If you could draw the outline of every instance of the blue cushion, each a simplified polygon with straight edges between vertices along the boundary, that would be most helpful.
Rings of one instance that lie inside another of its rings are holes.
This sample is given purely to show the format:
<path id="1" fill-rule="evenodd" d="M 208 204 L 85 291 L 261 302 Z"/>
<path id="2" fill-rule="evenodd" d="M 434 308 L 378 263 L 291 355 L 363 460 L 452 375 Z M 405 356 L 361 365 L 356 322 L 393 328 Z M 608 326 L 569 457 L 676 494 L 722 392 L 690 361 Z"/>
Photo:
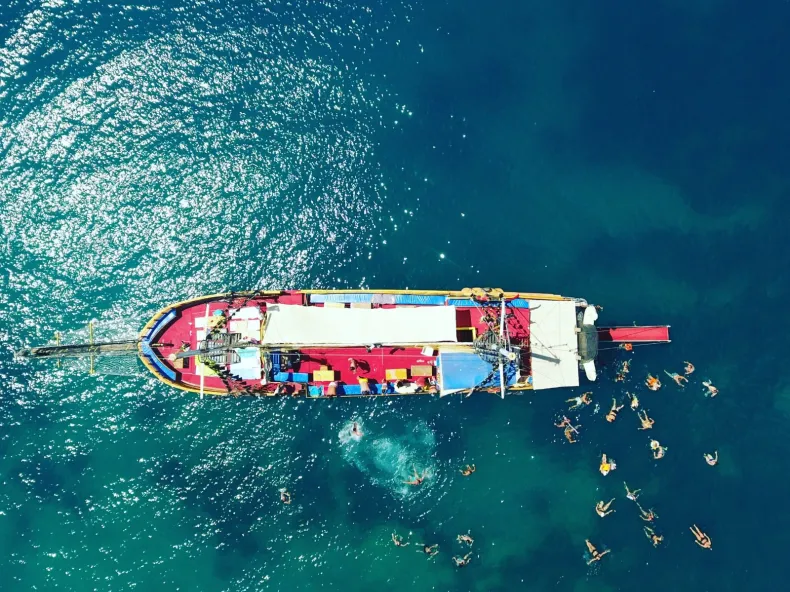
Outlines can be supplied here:
<path id="1" fill-rule="evenodd" d="M 292 382 L 305 383 L 309 382 L 309 377 L 307 373 L 279 372 L 273 374 L 273 382 Z"/>

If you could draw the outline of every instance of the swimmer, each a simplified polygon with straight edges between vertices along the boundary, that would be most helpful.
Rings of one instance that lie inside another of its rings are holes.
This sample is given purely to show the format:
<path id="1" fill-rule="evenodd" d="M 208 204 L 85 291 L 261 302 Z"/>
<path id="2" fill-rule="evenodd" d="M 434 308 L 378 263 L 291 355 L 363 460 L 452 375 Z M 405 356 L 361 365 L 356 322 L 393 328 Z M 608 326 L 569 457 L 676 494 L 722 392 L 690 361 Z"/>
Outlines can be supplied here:
<path id="1" fill-rule="evenodd" d="M 577 426 L 573 426 L 569 424 L 565 427 L 564 431 L 564 435 L 570 443 L 576 443 L 577 441 L 573 434 L 579 434 L 578 429 L 582 425 Z"/>
<path id="2" fill-rule="evenodd" d="M 710 537 L 700 530 L 697 525 L 692 525 L 690 529 L 694 535 L 696 540 L 694 541 L 701 547 L 707 549 L 712 549 L 712 543 Z"/>
<path id="3" fill-rule="evenodd" d="M 463 476 L 469 476 L 476 471 L 476 469 L 475 465 L 467 465 L 465 468 L 460 470 Z"/>
<path id="4" fill-rule="evenodd" d="M 616 374 L 615 381 L 622 382 L 624 381 L 627 375 L 630 371 L 630 361 L 627 360 L 622 362 L 621 371 Z"/>
<path id="5" fill-rule="evenodd" d="M 650 390 L 657 391 L 661 388 L 661 383 L 659 379 L 655 377 L 650 374 L 649 373 L 645 382 L 646 385 Z"/>
<path id="6" fill-rule="evenodd" d="M 633 345 L 630 343 L 623 343 L 625 344 L 621 344 L 618 346 L 619 348 L 624 350 L 630 352 L 633 350 Z"/>
<path id="7" fill-rule="evenodd" d="M 684 361 L 685 366 L 684 369 L 684 374 L 687 376 L 691 374 L 695 371 L 695 367 L 692 363 L 688 361 Z"/>
<path id="8" fill-rule="evenodd" d="M 285 504 L 290 504 L 291 502 L 291 494 L 284 488 L 283 488 L 279 490 L 281 502 Z"/>
<path id="9" fill-rule="evenodd" d="M 423 482 L 427 475 L 427 470 L 423 472 L 421 476 L 418 472 L 415 466 L 413 466 L 414 476 L 412 480 L 404 481 L 405 485 L 406 484 L 417 486 Z"/>
<path id="10" fill-rule="evenodd" d="M 626 495 L 627 499 L 631 500 L 636 502 L 641 491 L 641 489 L 637 489 L 632 491 L 628 489 L 627 483 L 624 482 L 624 486 L 626 491 Z"/>
<path id="11" fill-rule="evenodd" d="M 606 420 L 611 423 L 615 421 L 617 414 L 624 406 L 624 405 L 617 406 L 617 401 L 613 397 L 613 403 L 612 407 L 606 416 Z"/>
<path id="12" fill-rule="evenodd" d="M 602 501 L 598 501 L 595 507 L 596 513 L 602 518 L 610 514 L 616 510 L 609 510 L 609 508 L 615 499 L 613 497 L 607 504 Z"/>
<path id="13" fill-rule="evenodd" d="M 465 534 L 457 535 L 457 541 L 462 544 L 465 543 L 469 546 L 471 547 L 474 543 L 474 539 L 470 536 L 470 531 L 469 531 Z"/>
<path id="14" fill-rule="evenodd" d="M 713 455 L 706 453 L 704 455 L 705 460 L 709 466 L 714 466 L 717 464 L 718 460 L 718 454 L 715 450 Z"/>
<path id="15" fill-rule="evenodd" d="M 608 475 L 610 471 L 617 469 L 614 459 L 608 459 L 606 454 L 603 454 L 599 468 L 599 470 L 603 476 Z"/>
<path id="16" fill-rule="evenodd" d="M 428 556 L 429 560 L 434 557 L 439 553 L 438 547 L 440 546 L 437 544 L 432 545 L 424 544 L 417 544 L 422 547 L 421 551 Z M 420 549 L 417 550 L 420 551 Z"/>
<path id="17" fill-rule="evenodd" d="M 682 388 L 685 386 L 684 382 L 687 383 L 688 379 L 682 376 L 675 372 L 671 373 L 665 370 L 664 369 L 664 373 L 675 381 L 678 386 Z"/>
<path id="18" fill-rule="evenodd" d="M 403 547 L 408 546 L 409 542 L 404 542 L 402 537 L 393 532 L 392 535 L 392 540 L 395 545 Z"/>
<path id="19" fill-rule="evenodd" d="M 357 439 L 361 438 L 364 434 L 360 430 L 357 422 L 353 422 L 353 425 L 351 431 L 352 436 L 356 438 Z"/>
<path id="20" fill-rule="evenodd" d="M 592 558 L 587 561 L 587 565 L 591 565 L 591 564 L 600 560 L 603 556 L 610 552 L 609 548 L 602 552 L 598 552 L 594 545 L 588 540 L 585 540 L 588 550 Z"/>
<path id="21" fill-rule="evenodd" d="M 660 445 L 660 443 L 656 440 L 651 439 L 650 443 L 650 447 L 653 451 L 653 455 L 654 459 L 660 459 L 664 457 L 667 449 L 666 447 Z"/>
<path id="22" fill-rule="evenodd" d="M 647 430 L 652 428 L 656 420 L 651 419 L 648 415 L 646 410 L 639 410 L 638 413 L 638 417 L 642 426 L 638 430 Z"/>
<path id="23" fill-rule="evenodd" d="M 456 567 L 464 567 L 470 563 L 472 554 L 468 552 L 463 558 L 455 557 L 457 556 L 452 557 L 453 562 L 455 563 Z"/>
<path id="24" fill-rule="evenodd" d="M 565 416 L 563 414 L 562 419 L 561 423 L 555 424 L 555 427 L 559 428 L 563 428 L 571 425 L 571 420 Z"/>
<path id="25" fill-rule="evenodd" d="M 349 366 L 349 368 L 352 373 L 356 373 L 358 369 L 357 361 L 353 358 L 348 358 Z"/>
<path id="26" fill-rule="evenodd" d="M 718 389 L 714 386 L 710 380 L 707 380 L 702 383 L 706 388 L 705 396 L 715 397 L 719 393 Z"/>
<path id="27" fill-rule="evenodd" d="M 592 392 L 586 392 L 580 396 L 572 398 L 565 401 L 568 403 L 574 403 L 568 409 L 573 410 L 590 404 L 592 400 L 591 399 Z"/>
<path id="28" fill-rule="evenodd" d="M 637 503 L 637 505 L 640 511 L 640 518 L 647 522 L 652 522 L 658 517 L 652 508 L 646 511 Z"/>
<path id="29" fill-rule="evenodd" d="M 663 535 L 657 535 L 653 529 L 648 526 L 644 526 L 644 531 L 646 535 L 651 541 L 654 547 L 658 547 L 663 540 Z"/>
<path id="30" fill-rule="evenodd" d="M 630 400 L 630 407 L 633 411 L 634 410 L 638 409 L 639 405 L 639 400 L 637 396 L 637 395 L 630 393 L 626 393 Z"/>

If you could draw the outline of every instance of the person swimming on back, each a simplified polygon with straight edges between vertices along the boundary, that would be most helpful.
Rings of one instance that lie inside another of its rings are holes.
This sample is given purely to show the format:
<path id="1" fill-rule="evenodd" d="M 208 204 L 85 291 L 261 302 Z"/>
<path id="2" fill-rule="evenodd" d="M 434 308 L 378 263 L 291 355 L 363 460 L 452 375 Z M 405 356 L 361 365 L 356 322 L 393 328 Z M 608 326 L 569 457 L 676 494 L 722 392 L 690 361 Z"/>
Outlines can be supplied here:
<path id="1" fill-rule="evenodd" d="M 581 427 L 581 423 L 579 426 L 575 426 L 568 424 L 564 430 L 564 435 L 570 443 L 576 443 L 577 441 L 573 434 L 579 435 L 578 428 Z"/>
<path id="2" fill-rule="evenodd" d="M 474 465 L 467 465 L 466 467 L 460 470 L 461 474 L 464 476 L 469 476 L 476 471 L 476 466 Z"/>
<path id="3" fill-rule="evenodd" d="M 657 391 L 661 388 L 661 383 L 659 379 L 648 373 L 645 383 L 650 390 Z"/>
<path id="4" fill-rule="evenodd" d="M 680 375 L 675 372 L 671 373 L 665 370 L 664 371 L 665 374 L 674 380 L 679 387 L 683 388 L 686 385 L 683 383 L 688 383 L 688 379 L 684 376 Z"/>
<path id="5" fill-rule="evenodd" d="M 719 393 L 718 389 L 714 386 L 710 380 L 707 380 L 702 383 L 706 390 L 706 396 L 714 397 Z"/>
<path id="6" fill-rule="evenodd" d="M 649 510 L 644 510 L 637 501 L 637 505 L 640 511 L 640 518 L 647 522 L 653 522 L 658 516 L 651 507 Z"/>
<path id="7" fill-rule="evenodd" d="M 667 449 L 666 447 L 660 445 L 660 444 L 657 440 L 651 439 L 650 443 L 650 447 L 653 451 L 653 455 L 654 459 L 660 459 L 664 457 Z"/>
<path id="8" fill-rule="evenodd" d="M 414 475 L 412 480 L 404 481 L 404 483 L 410 485 L 419 486 L 423 482 L 427 475 L 427 470 L 423 471 L 422 475 L 419 474 L 415 466 L 413 465 Z"/>
<path id="9" fill-rule="evenodd" d="M 704 457 L 707 464 L 711 466 L 715 466 L 717 464 L 718 460 L 718 454 L 715 450 L 713 455 L 712 455 L 708 453 L 704 453 Z"/>
<path id="10" fill-rule="evenodd" d="M 588 405 L 592 402 L 590 395 L 592 395 L 592 392 L 585 392 L 580 396 L 571 398 L 565 401 L 568 403 L 574 403 L 568 409 L 572 410 Z"/>
<path id="11" fill-rule="evenodd" d="M 630 400 L 630 407 L 633 411 L 634 410 L 638 409 L 639 405 L 639 401 L 638 396 L 629 392 L 627 393 L 626 393 Z"/>
<path id="12" fill-rule="evenodd" d="M 654 547 L 658 547 L 663 540 L 663 535 L 657 535 L 653 529 L 648 526 L 644 526 L 644 531 L 646 535 L 651 541 Z"/>
<path id="13" fill-rule="evenodd" d="M 625 405 L 618 406 L 615 398 L 613 398 L 613 403 L 612 407 L 606 416 L 606 420 L 610 423 L 615 421 L 617 414 Z"/>
<path id="14" fill-rule="evenodd" d="M 617 510 L 608 510 L 615 499 L 613 497 L 608 503 L 604 503 L 602 500 L 597 502 L 595 508 L 597 514 L 602 518 Z"/>
<path id="15" fill-rule="evenodd" d="M 614 459 L 608 459 L 606 454 L 603 454 L 599 468 L 599 470 L 603 476 L 607 475 L 613 470 L 617 469 Z"/>
<path id="16" fill-rule="evenodd" d="M 696 540 L 695 541 L 699 546 L 705 549 L 712 550 L 712 543 L 710 537 L 700 530 L 698 526 L 695 523 L 690 529 L 694 535 Z"/>
<path id="17" fill-rule="evenodd" d="M 610 552 L 609 548 L 602 552 L 598 552 L 594 545 L 587 539 L 585 541 L 589 552 L 592 557 L 587 561 L 587 565 L 591 565 L 595 562 L 600 561 L 603 556 Z"/>
<path id="18" fill-rule="evenodd" d="M 627 499 L 631 500 L 636 502 L 641 491 L 641 489 L 637 489 L 632 491 L 628 489 L 627 483 L 624 482 L 624 486 L 626 491 L 626 495 Z"/>
<path id="19" fill-rule="evenodd" d="M 463 567 L 469 564 L 471 560 L 472 553 L 468 553 L 462 558 L 456 556 L 452 557 L 452 559 L 456 567 Z"/>
<path id="20" fill-rule="evenodd" d="M 404 542 L 403 537 L 393 532 L 392 535 L 392 540 L 395 545 L 403 547 L 408 546 L 409 542 Z"/>
<path id="21" fill-rule="evenodd" d="M 465 534 L 463 534 L 457 535 L 457 541 L 462 544 L 465 543 L 469 546 L 471 547 L 473 545 L 474 541 L 470 534 L 470 530 Z"/>
<path id="22" fill-rule="evenodd" d="M 684 368 L 684 372 L 686 376 L 690 375 L 691 374 L 695 371 L 695 367 L 692 363 L 688 361 L 684 361 L 685 366 Z"/>
<path id="23" fill-rule="evenodd" d="M 421 551 L 428 556 L 429 560 L 434 557 L 439 553 L 438 547 L 440 546 L 437 544 L 432 545 L 424 544 L 417 544 L 422 547 Z"/>
<path id="24" fill-rule="evenodd" d="M 639 410 L 638 413 L 638 417 L 642 426 L 638 430 L 647 430 L 652 428 L 656 420 L 651 419 L 648 415 L 646 410 Z"/>

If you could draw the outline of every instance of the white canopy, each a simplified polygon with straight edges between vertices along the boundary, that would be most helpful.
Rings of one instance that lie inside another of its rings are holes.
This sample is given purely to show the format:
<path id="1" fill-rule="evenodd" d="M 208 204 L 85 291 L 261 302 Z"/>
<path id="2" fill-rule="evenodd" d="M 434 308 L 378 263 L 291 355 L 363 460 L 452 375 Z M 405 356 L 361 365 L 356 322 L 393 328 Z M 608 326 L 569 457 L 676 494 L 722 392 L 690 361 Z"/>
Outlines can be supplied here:
<path id="1" fill-rule="evenodd" d="M 556 301 L 530 300 L 530 332 L 531 366 L 534 390 L 562 387 L 574 387 L 579 385 L 579 371 L 577 355 L 578 349 L 578 340 L 576 332 L 576 309 L 575 302 L 571 300 Z"/>
<path id="2" fill-rule="evenodd" d="M 392 344 L 410 344 L 456 342 L 456 314 L 454 306 L 441 306 L 409 307 L 386 309 L 340 308 L 277 304 L 268 306 L 263 336 L 263 344 L 287 344 L 310 345 L 322 344 L 345 345 Z"/>

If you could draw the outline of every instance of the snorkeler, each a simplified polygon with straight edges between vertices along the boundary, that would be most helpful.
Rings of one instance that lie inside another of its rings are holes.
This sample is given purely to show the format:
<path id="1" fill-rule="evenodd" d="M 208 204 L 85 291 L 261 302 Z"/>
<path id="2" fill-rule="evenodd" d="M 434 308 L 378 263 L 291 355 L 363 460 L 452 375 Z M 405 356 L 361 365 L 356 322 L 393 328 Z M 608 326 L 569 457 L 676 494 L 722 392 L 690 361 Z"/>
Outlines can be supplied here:
<path id="1" fill-rule="evenodd" d="M 638 430 L 647 430 L 652 428 L 656 420 L 650 419 L 646 410 L 639 410 L 638 413 L 638 417 L 642 426 Z"/>
<path id="2" fill-rule="evenodd" d="M 637 396 L 637 395 L 636 395 L 629 392 L 626 393 L 630 400 L 630 407 L 633 411 L 634 410 L 638 409 L 639 405 L 639 400 Z"/>
<path id="3" fill-rule="evenodd" d="M 690 375 L 691 374 L 695 371 L 695 367 L 692 363 L 688 361 L 684 361 L 685 366 L 684 368 L 684 372 L 686 376 Z"/>
<path id="4" fill-rule="evenodd" d="M 570 443 L 576 443 L 577 441 L 573 434 L 578 434 L 578 428 L 581 427 L 581 423 L 579 426 L 575 426 L 568 424 L 564 430 L 564 435 Z"/>
<path id="5" fill-rule="evenodd" d="M 393 532 L 392 535 L 392 540 L 395 545 L 398 546 L 404 547 L 409 545 L 409 542 L 405 542 L 403 541 L 403 537 Z"/>
<path id="6" fill-rule="evenodd" d="M 417 544 L 422 547 L 421 551 L 428 556 L 429 559 L 435 557 L 439 552 L 438 547 L 440 546 L 437 544 L 432 545 L 424 544 Z M 420 551 L 420 549 L 417 550 Z"/>
<path id="7" fill-rule="evenodd" d="M 598 552 L 594 545 L 588 540 L 585 540 L 588 550 L 591 556 L 591 558 L 587 561 L 587 565 L 590 565 L 595 562 L 599 561 L 605 555 L 611 551 L 607 549 L 602 552 Z"/>
<path id="8" fill-rule="evenodd" d="M 615 398 L 613 398 L 613 403 L 612 407 L 606 416 L 606 420 L 611 423 L 615 421 L 617 414 L 624 406 L 624 405 L 617 406 L 617 402 Z"/>
<path id="9" fill-rule="evenodd" d="M 467 465 L 466 467 L 460 470 L 461 474 L 464 476 L 469 476 L 476 471 L 476 469 L 475 465 Z"/>
<path id="10" fill-rule="evenodd" d="M 586 392 L 580 396 L 572 398 L 565 401 L 568 403 L 574 403 L 568 409 L 573 410 L 590 404 L 592 400 L 591 399 L 592 392 Z"/>
<path id="11" fill-rule="evenodd" d="M 465 543 L 469 546 L 471 547 L 474 543 L 474 539 L 470 536 L 470 531 L 469 531 L 465 534 L 457 535 L 457 541 L 462 544 Z"/>
<path id="12" fill-rule="evenodd" d="M 690 529 L 694 535 L 696 540 L 694 541 L 701 547 L 707 549 L 712 549 L 712 543 L 710 537 L 700 530 L 698 526 L 695 523 Z"/>
<path id="13" fill-rule="evenodd" d="M 644 510 L 637 501 L 637 505 L 640 511 L 640 518 L 644 521 L 649 522 L 653 522 L 658 516 L 651 507 L 649 510 Z"/>
<path id="14" fill-rule="evenodd" d="M 651 541 L 654 547 L 658 547 L 663 540 L 663 535 L 657 535 L 653 529 L 648 526 L 644 526 L 644 531 L 646 535 Z"/>
<path id="15" fill-rule="evenodd" d="M 454 556 L 452 559 L 457 568 L 463 567 L 469 564 L 471 560 L 472 553 L 468 553 L 462 558 Z"/>
<path id="16" fill-rule="evenodd" d="M 606 516 L 615 511 L 616 510 L 609 510 L 609 508 L 615 499 L 613 497 L 607 504 L 602 501 L 598 501 L 595 507 L 596 513 L 602 518 Z"/>
<path id="17" fill-rule="evenodd" d="M 713 455 L 712 455 L 708 453 L 704 453 L 704 457 L 707 464 L 711 466 L 715 466 L 717 464 L 718 460 L 718 454 L 715 450 Z"/>
<path id="18" fill-rule="evenodd" d="M 628 489 L 627 483 L 624 482 L 624 486 L 626 491 L 626 495 L 627 499 L 631 500 L 636 502 L 641 491 L 641 489 L 637 489 L 632 491 Z"/>
<path id="19" fill-rule="evenodd" d="M 664 457 L 667 449 L 666 447 L 660 445 L 660 444 L 657 440 L 651 439 L 650 443 L 650 447 L 653 451 L 653 455 L 654 459 L 660 459 Z"/>
<path id="20" fill-rule="evenodd" d="M 423 471 L 422 475 L 419 474 L 415 466 L 413 466 L 414 476 L 412 480 L 404 481 L 405 485 L 406 484 L 417 486 L 421 484 L 424 480 L 428 474 L 427 470 Z"/>
<path id="21" fill-rule="evenodd" d="M 650 390 L 657 391 L 661 388 L 661 383 L 659 379 L 655 377 L 650 374 L 649 373 L 645 382 L 646 385 Z"/>
<path id="22" fill-rule="evenodd" d="M 685 386 L 684 382 L 687 383 L 688 379 L 681 375 L 675 372 L 671 373 L 665 370 L 664 369 L 664 373 L 675 381 L 677 385 L 681 388 Z"/>
<path id="23" fill-rule="evenodd" d="M 715 397 L 718 393 L 718 388 L 714 386 L 710 380 L 707 380 L 702 383 L 705 388 L 706 386 L 706 391 L 705 396 Z"/>
<path id="24" fill-rule="evenodd" d="M 608 459 L 606 454 L 603 454 L 599 468 L 599 470 L 603 476 L 607 475 L 613 470 L 617 469 L 614 459 Z"/>
<path id="25" fill-rule="evenodd" d="M 285 504 L 290 504 L 291 502 L 291 494 L 284 488 L 283 488 L 279 490 L 281 502 Z"/>

